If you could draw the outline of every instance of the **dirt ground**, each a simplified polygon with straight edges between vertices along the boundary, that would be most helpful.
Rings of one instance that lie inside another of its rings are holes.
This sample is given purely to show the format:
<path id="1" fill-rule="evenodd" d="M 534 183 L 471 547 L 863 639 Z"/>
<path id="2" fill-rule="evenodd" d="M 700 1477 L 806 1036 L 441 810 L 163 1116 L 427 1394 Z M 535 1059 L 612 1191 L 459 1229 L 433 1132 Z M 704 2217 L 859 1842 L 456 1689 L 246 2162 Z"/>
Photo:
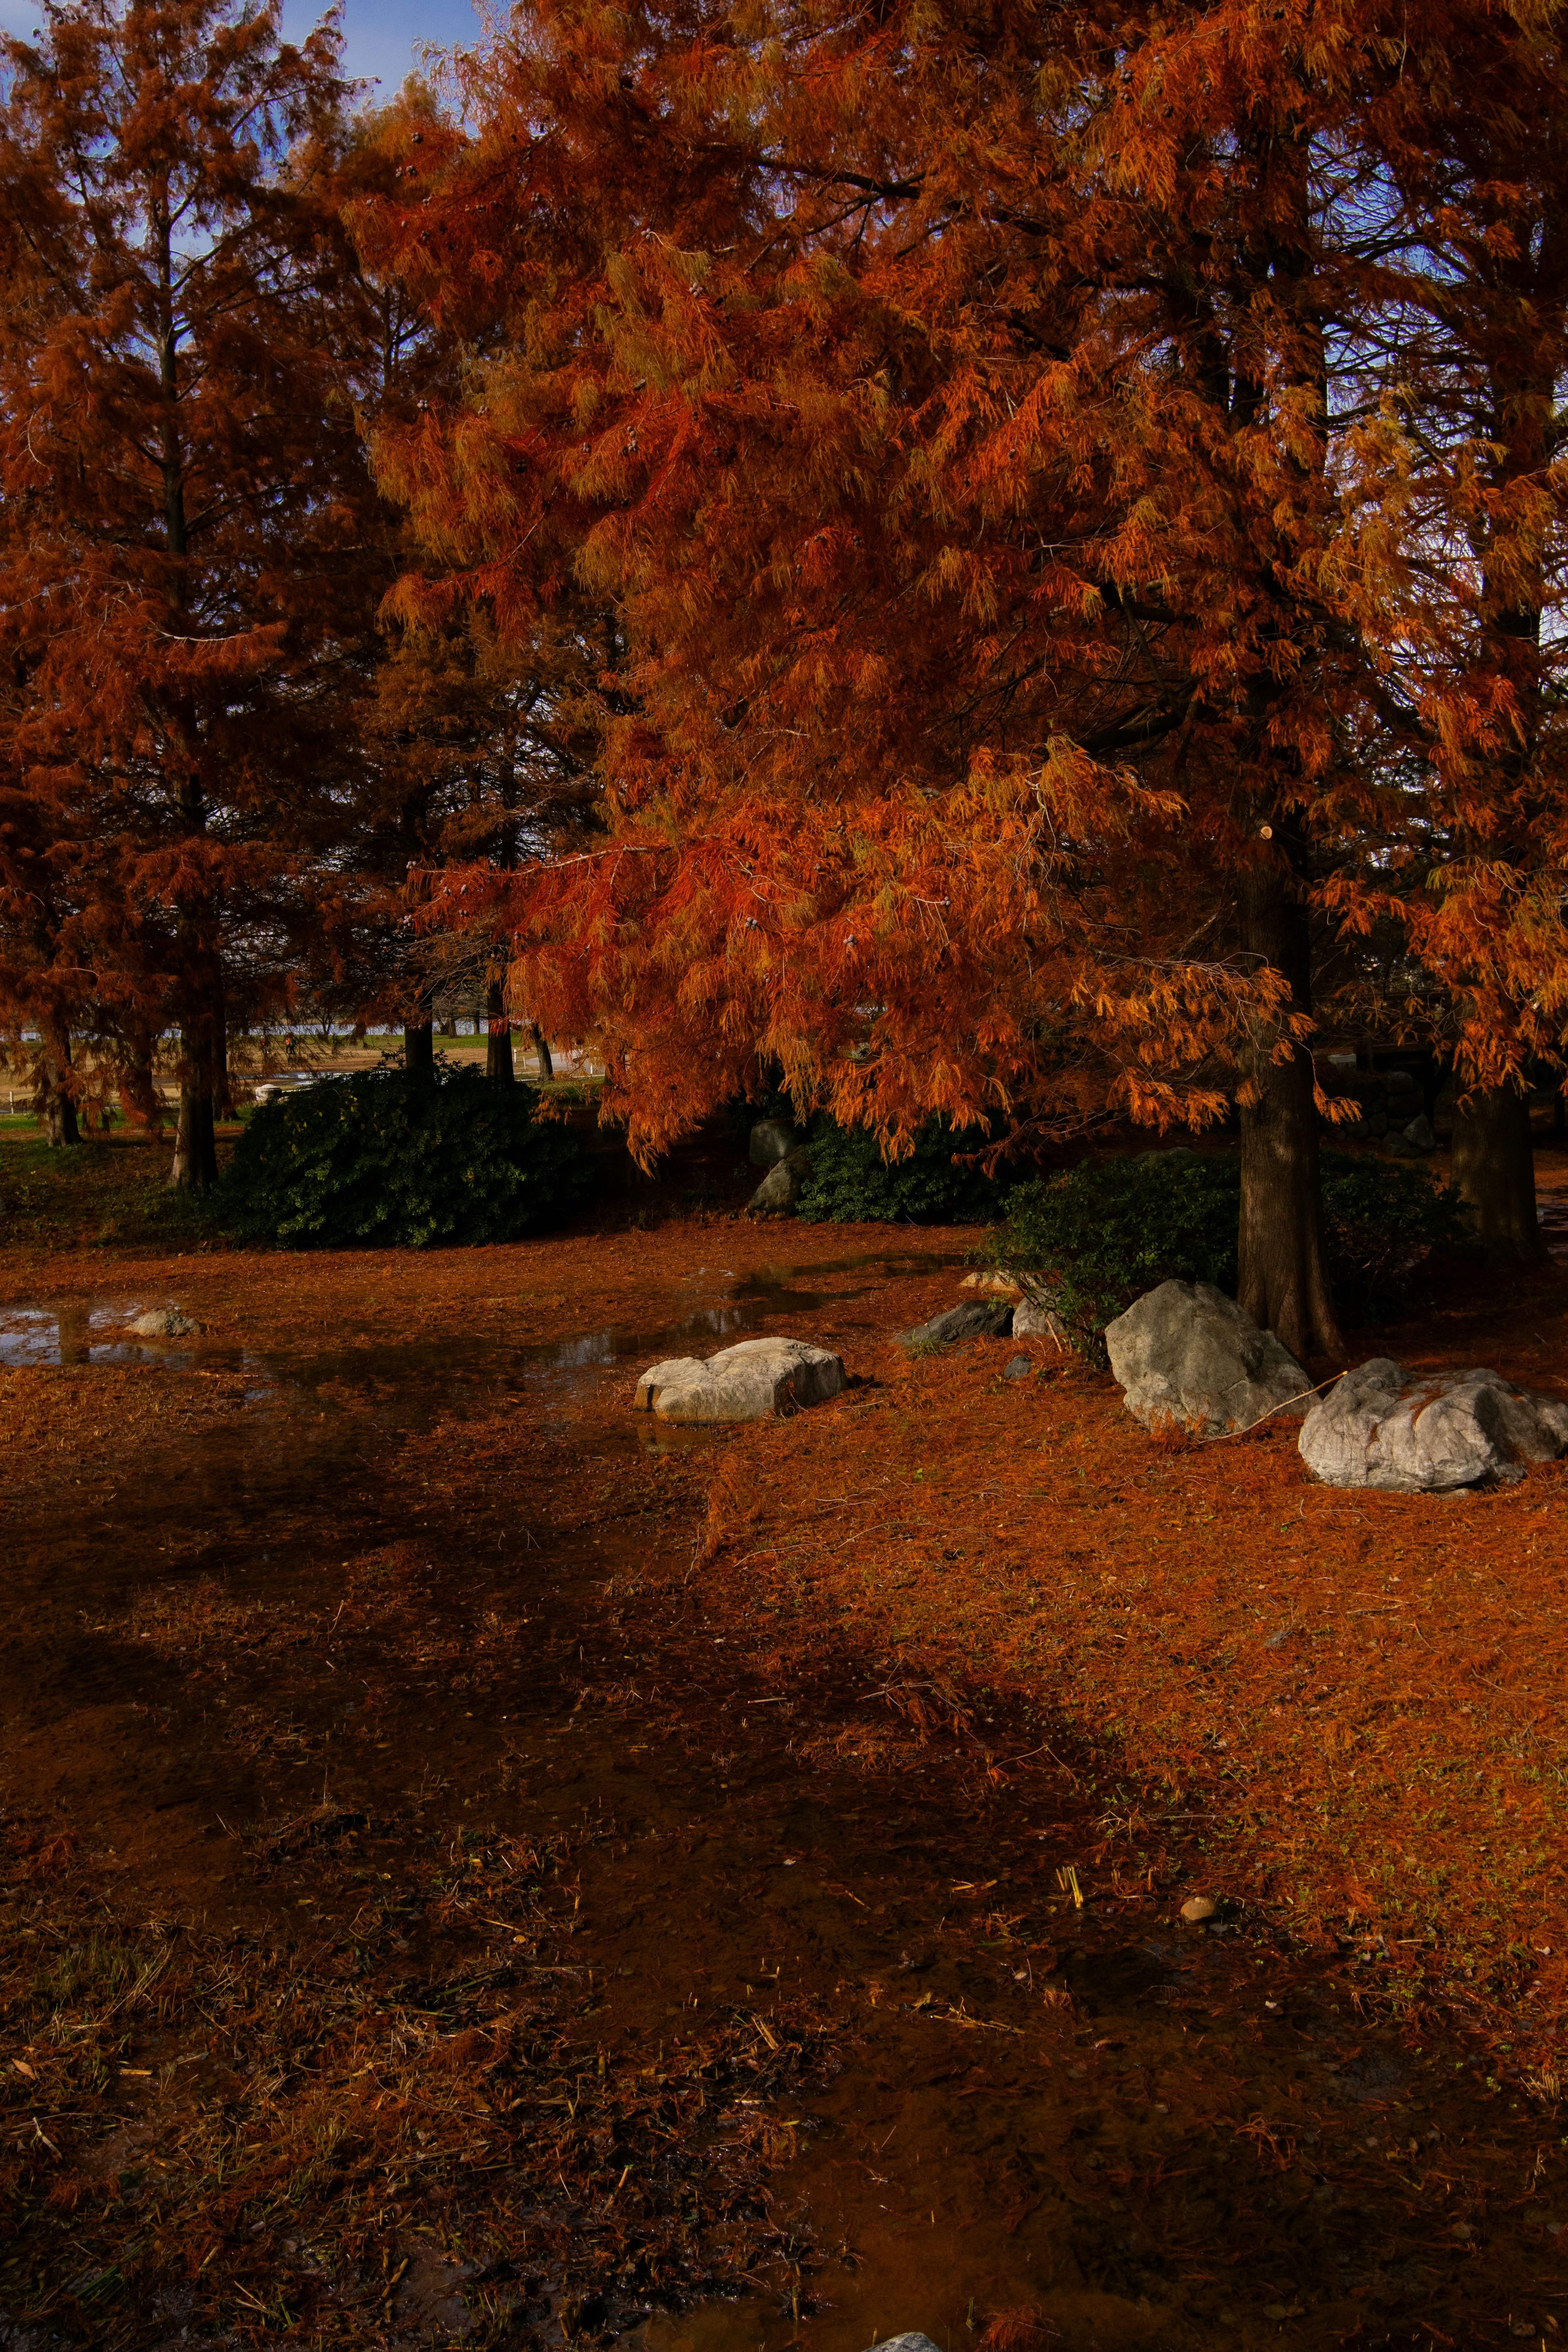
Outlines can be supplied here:
<path id="1" fill-rule="evenodd" d="M 11 1601 L 1 1673 L 7 1901 L 0 1964 L 0 2189 L 16 2217 L 0 2289 L 14 2343 L 632 2344 L 641 2352 L 854 2352 L 898 2326 L 962 2347 L 1554 2342 L 1568 2315 L 1559 2254 L 1568 2144 L 1556 2064 L 1563 1996 L 1562 1472 L 1465 1503 L 1331 1495 L 1306 1483 L 1287 1431 L 1205 1449 L 1158 1447 L 1119 1412 L 1112 1385 L 1035 1342 L 910 1360 L 892 1338 L 956 1297 L 972 1233 L 752 1227 L 710 1213 L 487 1250 L 308 1258 L 35 1233 L 0 1256 L 0 1403 Z M 641 1364 L 768 1328 L 839 1348 L 854 1384 L 835 1404 L 780 1423 L 687 1437 L 638 1423 L 630 1397 Z M 1546 1383 L 1568 1362 L 1568 1279 L 1556 1268 L 1510 1286 L 1449 1271 L 1417 1321 L 1377 1344 L 1413 1364 L 1481 1360 Z M 206 1327 L 191 1343 L 137 1343 L 126 1326 L 149 1305 L 174 1305 Z M 1208 1927 L 1179 1921 L 1192 1893 L 1219 1904 Z"/>

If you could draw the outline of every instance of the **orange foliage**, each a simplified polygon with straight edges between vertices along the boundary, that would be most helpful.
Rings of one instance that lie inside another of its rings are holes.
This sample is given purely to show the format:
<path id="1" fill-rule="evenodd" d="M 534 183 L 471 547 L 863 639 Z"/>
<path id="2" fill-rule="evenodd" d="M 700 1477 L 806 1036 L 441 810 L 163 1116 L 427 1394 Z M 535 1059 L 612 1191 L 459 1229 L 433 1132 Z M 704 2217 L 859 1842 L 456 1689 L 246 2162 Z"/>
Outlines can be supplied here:
<path id="1" fill-rule="evenodd" d="M 1511 199 L 1480 184 L 1482 155 L 1540 204 L 1549 141 L 1519 131 L 1520 92 L 1554 89 L 1555 58 L 1531 33 L 1488 34 L 1484 79 L 1459 83 L 1437 29 L 1417 53 L 1363 0 L 1342 0 L 1323 23 L 1243 0 L 1194 13 L 994 10 L 979 24 L 818 5 L 742 31 L 698 4 L 673 19 L 534 0 L 524 37 L 496 38 L 463 68 L 474 136 L 384 235 L 426 278 L 438 249 L 443 310 L 503 344 L 470 401 L 383 444 L 386 478 L 520 646 L 573 572 L 618 604 L 628 643 L 603 679 L 607 846 L 500 889 L 482 873 L 455 879 L 438 903 L 447 920 L 510 919 L 529 994 L 563 1032 L 595 1036 L 638 1146 L 661 1146 L 762 1061 L 781 1063 L 796 1095 L 900 1136 L 922 1114 L 1069 1125 L 1112 1103 L 1151 1121 L 1212 1114 L 1226 1055 L 1262 1092 L 1311 1025 L 1305 919 L 1354 937 L 1443 862 L 1436 791 L 1462 771 L 1473 799 L 1518 698 L 1467 648 L 1460 585 L 1434 583 L 1426 551 L 1468 462 L 1457 446 L 1424 471 L 1424 425 L 1489 341 L 1484 304 L 1456 310 L 1447 265 Z M 1555 942 L 1480 914 L 1483 883 L 1456 870 L 1436 887 L 1477 960 L 1556 965 Z M 1556 508 L 1538 431 L 1521 516 Z M 1399 322 L 1445 319 L 1411 376 Z M 1537 357 L 1562 345 L 1554 293 L 1531 328 Z M 1459 968 L 1424 900 L 1415 914 L 1437 961 Z M 1428 405 L 1407 432 L 1398 407 L 1415 383 Z M 1447 176 L 1422 167 L 1438 124 Z"/>

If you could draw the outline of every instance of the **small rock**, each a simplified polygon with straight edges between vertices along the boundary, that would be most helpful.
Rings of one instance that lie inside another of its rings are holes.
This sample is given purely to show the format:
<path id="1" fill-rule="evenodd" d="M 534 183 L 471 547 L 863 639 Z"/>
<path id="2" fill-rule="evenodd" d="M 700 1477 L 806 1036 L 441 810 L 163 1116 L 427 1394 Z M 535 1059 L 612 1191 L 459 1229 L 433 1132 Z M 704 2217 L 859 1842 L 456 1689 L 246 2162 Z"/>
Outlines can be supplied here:
<path id="1" fill-rule="evenodd" d="M 808 1149 L 801 1146 L 773 1165 L 748 1202 L 747 1213 L 753 1215 L 783 1215 L 792 1213 L 810 1174 L 811 1158 Z"/>
<path id="2" fill-rule="evenodd" d="M 200 1322 L 170 1308 L 146 1311 L 130 1325 L 130 1331 L 139 1337 L 160 1339 L 181 1339 L 201 1335 L 206 1327 Z"/>
<path id="3" fill-rule="evenodd" d="M 1005 1304 L 984 1304 L 975 1301 L 949 1309 L 899 1337 L 898 1344 L 908 1347 L 924 1344 L 946 1344 L 973 1337 L 1007 1337 L 1013 1334 L 1015 1309 Z"/>
<path id="4" fill-rule="evenodd" d="M 1393 1360 L 1374 1359 L 1346 1374 L 1314 1404 L 1303 1424 L 1299 1448 L 1309 1469 L 1324 1484 L 1402 1492 L 1441 1493 L 1484 1484 L 1514 1485 L 1523 1476 L 1521 1462 L 1555 1460 L 1568 1450 L 1568 1398 L 1517 1389 L 1492 1371 L 1482 1368 L 1413 1384 Z"/>
<path id="5" fill-rule="evenodd" d="M 998 1269 L 991 1272 L 972 1274 L 963 1279 L 960 1287 L 976 1291 L 983 1297 L 1000 1297 L 1015 1302 L 1025 1296 L 1023 1285 L 1006 1270 Z"/>
<path id="6" fill-rule="evenodd" d="M 784 1119 L 768 1118 L 756 1122 L 751 1129 L 749 1143 L 749 1160 L 752 1166 L 769 1170 L 803 1147 L 804 1138 L 793 1123 Z"/>
<path id="7" fill-rule="evenodd" d="M 1015 1309 L 1012 1330 L 1013 1337 L 1048 1337 L 1059 1347 L 1067 1346 L 1067 1326 L 1055 1308 L 1038 1299 L 1027 1298 Z"/>
<path id="8" fill-rule="evenodd" d="M 869 2348 L 869 2352 L 938 2352 L 938 2348 L 927 2336 L 919 2332 L 906 2332 L 882 2341 Z"/>
<path id="9" fill-rule="evenodd" d="M 1010 1360 L 1004 1371 L 1004 1378 L 1016 1381 L 1027 1377 L 1031 1368 L 1030 1361 L 1027 1356 L 1020 1354 Z"/>
<path id="10" fill-rule="evenodd" d="M 1417 1115 L 1403 1130 L 1404 1140 L 1418 1151 L 1426 1154 L 1435 1150 L 1436 1144 L 1436 1133 L 1425 1112 Z"/>
<path id="11" fill-rule="evenodd" d="M 726 1423 L 766 1419 L 785 1409 L 810 1406 L 837 1395 L 847 1384 L 843 1363 L 838 1355 L 793 1338 L 764 1337 L 738 1343 L 704 1361 L 693 1359 L 668 1360 L 649 1369 L 638 1379 L 635 1408 L 674 1422 Z"/>
<path id="12" fill-rule="evenodd" d="M 1277 1410 L 1305 1413 L 1311 1379 L 1272 1333 L 1259 1328 L 1237 1304 L 1211 1285 L 1169 1280 L 1146 1295 L 1108 1326 L 1104 1335 L 1113 1373 L 1123 1388 L 1126 1409 L 1150 1429 L 1167 1423 L 1205 1433 L 1248 1428 Z"/>
<path id="13" fill-rule="evenodd" d="M 1215 1916 L 1218 1909 L 1218 1903 L 1208 1897 L 1195 1895 L 1183 1905 L 1180 1915 L 1183 1920 L 1189 1924 L 1201 1924 Z"/>

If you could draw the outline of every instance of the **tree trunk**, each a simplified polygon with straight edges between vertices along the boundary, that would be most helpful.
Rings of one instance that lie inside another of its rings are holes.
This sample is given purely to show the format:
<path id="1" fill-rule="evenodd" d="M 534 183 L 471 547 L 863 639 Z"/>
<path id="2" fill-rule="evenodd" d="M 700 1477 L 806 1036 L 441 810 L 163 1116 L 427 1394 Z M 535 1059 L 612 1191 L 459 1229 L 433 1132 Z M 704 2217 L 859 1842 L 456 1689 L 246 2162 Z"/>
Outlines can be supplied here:
<path id="1" fill-rule="evenodd" d="M 405 1066 L 410 1075 L 433 1083 L 435 1075 L 434 1025 L 432 1020 L 428 1019 L 419 1023 L 405 1024 Z"/>
<path id="2" fill-rule="evenodd" d="M 192 1016 L 182 1024 L 180 1042 L 178 1116 L 174 1159 L 168 1181 L 170 1188 L 206 1192 L 217 1180 L 215 1131 L 215 1097 L 220 1058 L 224 1052 L 220 987 L 209 964 L 205 975 L 207 984 Z"/>
<path id="3" fill-rule="evenodd" d="M 45 1130 L 46 1140 L 50 1147 L 73 1146 L 80 1140 L 76 1107 L 70 1086 L 71 1054 L 68 1033 L 47 1034 L 37 1066 L 37 1113 Z"/>
<path id="4" fill-rule="evenodd" d="M 121 1107 L 132 1124 L 150 1129 L 155 1139 L 161 1139 L 163 1126 L 163 1101 L 154 1078 L 154 1045 L 151 1037 L 138 1036 L 132 1041 L 128 1061 L 122 1066 L 118 1087 Z"/>
<path id="5" fill-rule="evenodd" d="M 1528 1098 L 1514 1087 L 1482 1087 L 1455 1105 L 1452 1163 L 1453 1180 L 1468 1208 L 1472 1227 L 1489 1257 L 1504 1263 L 1541 1263 L 1549 1255 L 1537 1219 L 1531 1131 Z"/>
<path id="6" fill-rule="evenodd" d="M 178 1119 L 173 1165 L 168 1181 L 170 1188 L 206 1192 L 216 1182 L 216 1166 L 212 1092 L 195 1076 L 183 1074 L 180 1081 Z"/>
<path id="7" fill-rule="evenodd" d="M 510 1024 L 504 1014 L 502 986 L 499 982 L 492 982 L 488 988 L 486 1010 L 488 1020 L 487 1078 L 500 1084 L 512 1084 L 515 1076 Z"/>
<path id="8" fill-rule="evenodd" d="M 551 1050 L 538 1024 L 532 1022 L 530 1025 L 531 1036 L 539 1060 L 539 1075 L 542 1081 L 553 1079 L 553 1068 Z"/>
<path id="9" fill-rule="evenodd" d="M 205 1192 L 216 1183 L 217 1171 L 214 1126 L 215 1062 L 214 1039 L 210 1024 L 203 1022 L 182 1029 L 178 1118 L 173 1164 L 168 1181 L 170 1188 Z"/>
<path id="10" fill-rule="evenodd" d="M 1326 1269 L 1320 1188 L 1318 1129 L 1310 1049 L 1299 1043 L 1285 1060 L 1272 1058 L 1278 1037 L 1267 1032 L 1253 1041 L 1244 1071 L 1257 1099 L 1240 1106 L 1241 1197 L 1238 1244 L 1238 1302 L 1258 1325 L 1270 1328 L 1289 1350 L 1303 1361 L 1314 1348 L 1335 1357 L 1344 1352 Z M 1289 982 L 1291 1012 L 1310 1010 L 1310 950 L 1306 911 L 1294 896 L 1288 869 L 1275 853 L 1242 871 L 1237 884 L 1242 945 L 1259 963 L 1279 970 Z"/>

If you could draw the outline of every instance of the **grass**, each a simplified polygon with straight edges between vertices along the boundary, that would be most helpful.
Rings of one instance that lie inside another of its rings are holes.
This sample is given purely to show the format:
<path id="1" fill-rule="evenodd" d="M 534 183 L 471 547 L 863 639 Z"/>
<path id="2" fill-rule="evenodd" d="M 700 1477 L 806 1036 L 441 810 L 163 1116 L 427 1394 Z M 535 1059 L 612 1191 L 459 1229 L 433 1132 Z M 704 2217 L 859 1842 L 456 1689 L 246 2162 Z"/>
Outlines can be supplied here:
<path id="1" fill-rule="evenodd" d="M 0 1136 L 0 1229 L 8 1246 L 52 1252 L 111 1245 L 177 1252 L 218 1245 L 223 1239 L 220 1219 L 212 1202 L 167 1186 L 173 1145 L 132 1129 L 92 1138 L 71 1147 L 50 1147 L 33 1131 Z M 220 1165 L 238 1129 L 219 1130 Z"/>

